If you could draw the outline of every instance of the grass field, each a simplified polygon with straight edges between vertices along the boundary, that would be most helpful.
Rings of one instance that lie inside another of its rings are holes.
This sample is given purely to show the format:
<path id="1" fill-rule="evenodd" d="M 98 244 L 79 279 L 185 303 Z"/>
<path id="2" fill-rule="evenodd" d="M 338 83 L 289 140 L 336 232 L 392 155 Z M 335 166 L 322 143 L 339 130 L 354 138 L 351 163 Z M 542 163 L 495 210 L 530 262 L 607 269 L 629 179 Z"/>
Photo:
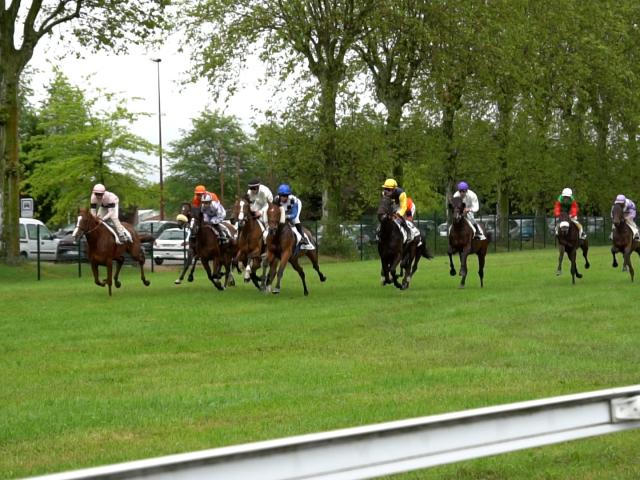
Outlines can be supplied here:
<path id="1" fill-rule="evenodd" d="M 640 283 L 631 284 L 628 274 L 611 268 L 609 250 L 601 246 L 591 251 L 592 268 L 572 287 L 570 275 L 555 277 L 555 249 L 488 255 L 484 289 L 480 289 L 473 257 L 465 291 L 457 288 L 459 278 L 448 276 L 448 258 L 441 256 L 421 265 L 408 292 L 380 286 L 378 262 L 325 262 L 320 266 L 329 279 L 321 285 L 309 264 L 305 262 L 310 296 L 305 298 L 296 273 L 287 269 L 280 296 L 258 294 L 254 287 L 243 284 L 219 293 L 199 270 L 195 283 L 175 286 L 176 268 L 163 267 L 150 275 L 152 286 L 142 287 L 136 268 L 124 267 L 123 286 L 110 297 L 91 280 L 88 267 L 78 279 L 76 265 L 47 265 L 40 282 L 35 281 L 35 265 L 0 269 L 0 477 L 14 478 L 280 437 L 640 383 L 640 323 L 637 312 Z M 395 478 L 426 479 L 639 479 L 640 431 L 583 440 L 405 474 Z"/>

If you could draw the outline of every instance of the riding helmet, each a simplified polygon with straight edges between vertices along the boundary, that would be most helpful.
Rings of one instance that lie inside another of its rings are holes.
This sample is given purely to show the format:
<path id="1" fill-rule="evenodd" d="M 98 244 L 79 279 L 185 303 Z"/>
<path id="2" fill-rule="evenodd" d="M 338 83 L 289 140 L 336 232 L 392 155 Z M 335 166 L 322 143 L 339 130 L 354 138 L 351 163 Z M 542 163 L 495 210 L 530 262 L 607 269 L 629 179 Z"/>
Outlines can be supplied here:
<path id="1" fill-rule="evenodd" d="M 468 190 L 469 188 L 469 186 L 466 181 L 462 181 L 458 183 L 457 188 L 460 191 L 464 190 Z"/>
<path id="2" fill-rule="evenodd" d="M 210 202 L 212 201 L 212 197 L 210 194 L 206 193 L 204 195 L 203 193 L 201 200 L 204 204 L 206 202 Z"/>
<path id="3" fill-rule="evenodd" d="M 199 185 L 195 187 L 194 193 L 198 194 L 198 193 L 202 194 L 205 193 L 206 189 L 204 185 Z"/>
<path id="4" fill-rule="evenodd" d="M 566 187 L 568 188 L 564 188 L 561 193 L 561 196 L 571 197 L 573 195 L 572 190 L 573 189 Z"/>
<path id="5" fill-rule="evenodd" d="M 386 189 L 394 189 L 398 187 L 398 184 L 396 180 L 392 178 L 387 178 L 382 186 L 382 187 Z"/>
<path id="6" fill-rule="evenodd" d="M 291 195 L 292 193 L 291 187 L 287 184 L 283 184 L 278 187 L 278 195 L 282 195 L 284 196 Z"/>
<path id="7" fill-rule="evenodd" d="M 251 188 L 259 187 L 261 182 L 260 183 L 260 179 L 256 178 L 254 178 L 248 183 L 248 187 Z"/>
<path id="8" fill-rule="evenodd" d="M 176 221 L 183 223 L 187 223 L 188 222 L 188 218 L 183 214 L 178 214 L 176 218 Z"/>
<path id="9" fill-rule="evenodd" d="M 93 188 L 92 193 L 100 194 L 104 194 L 106 190 L 105 186 L 102 184 L 96 184 Z"/>
<path id="10" fill-rule="evenodd" d="M 614 203 L 624 203 L 626 202 L 626 198 L 625 195 L 621 194 L 618 194 L 616 198 Z"/>

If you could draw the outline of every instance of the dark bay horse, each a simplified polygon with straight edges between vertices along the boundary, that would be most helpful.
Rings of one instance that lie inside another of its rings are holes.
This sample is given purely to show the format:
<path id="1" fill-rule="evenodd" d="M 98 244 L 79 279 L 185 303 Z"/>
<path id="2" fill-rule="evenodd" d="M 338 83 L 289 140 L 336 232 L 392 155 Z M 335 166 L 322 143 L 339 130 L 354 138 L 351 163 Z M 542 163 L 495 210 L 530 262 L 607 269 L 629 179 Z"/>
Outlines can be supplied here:
<path id="1" fill-rule="evenodd" d="M 576 225 L 571 222 L 569 217 L 566 213 L 558 218 L 558 224 L 556 232 L 556 237 L 558 241 L 559 254 L 558 267 L 555 275 L 560 275 L 562 272 L 562 264 L 566 248 L 566 242 L 569 241 L 567 236 L 565 234 L 566 241 L 560 241 L 560 237 L 561 231 L 560 224 L 564 221 L 570 222 L 578 230 Z M 591 268 L 588 258 L 589 243 L 587 238 L 583 239 L 579 239 L 579 231 L 577 235 L 578 246 L 582 250 L 582 254 L 585 260 L 585 269 Z M 578 278 L 582 278 L 582 275 L 578 273 Z M 573 238 L 573 233 L 570 237 Z M 576 250 L 576 256 L 577 254 L 577 248 Z"/>
<path id="2" fill-rule="evenodd" d="M 616 253 L 622 253 L 623 257 L 623 271 L 628 270 L 633 283 L 634 278 L 634 270 L 631 261 L 631 256 L 634 251 L 640 255 L 640 243 L 633 240 L 633 233 L 630 226 L 626 223 L 622 205 L 618 204 L 614 204 L 612 211 L 612 220 L 614 228 L 612 239 L 612 244 L 611 251 L 613 258 L 612 266 L 617 268 L 618 264 L 616 257 Z"/>
<path id="3" fill-rule="evenodd" d="M 422 256 L 429 259 L 432 257 L 420 235 L 405 244 L 403 235 L 401 231 L 402 226 L 398 225 L 393 201 L 390 197 L 383 196 L 380 201 L 377 214 L 380 225 L 378 237 L 378 251 L 381 262 L 381 282 L 383 286 L 393 283 L 398 289 L 407 289 L 413 276 L 417 270 L 419 261 Z M 399 265 L 401 269 L 400 275 L 396 274 L 396 269 Z M 399 276 L 403 276 L 402 284 L 398 282 Z"/>
<path id="4" fill-rule="evenodd" d="M 250 201 L 246 195 L 237 199 L 232 210 L 231 222 L 237 221 L 238 235 L 237 246 L 238 244 L 238 252 L 233 262 L 236 266 L 241 262 L 245 269 L 244 278 L 245 283 L 252 281 L 256 288 L 261 289 L 261 281 L 265 274 L 267 264 L 266 259 L 266 245 L 264 241 L 263 230 L 259 221 L 250 210 Z M 256 272 L 262 264 L 262 275 L 258 276 Z"/>
<path id="5" fill-rule="evenodd" d="M 557 229 L 557 238 L 560 251 L 558 270 L 560 272 L 564 252 L 566 252 L 571 262 L 571 267 L 572 283 L 575 284 L 575 278 L 582 278 L 582 274 L 578 272 L 576 260 L 577 250 L 580 246 L 579 229 L 577 225 L 571 221 L 568 213 L 561 212 Z M 583 247 L 583 254 L 586 261 L 585 268 L 589 269 L 590 265 L 587 259 L 588 245 L 588 240 L 585 239 L 586 245 L 586 251 Z"/>
<path id="6" fill-rule="evenodd" d="M 196 252 L 207 274 L 207 276 L 218 290 L 224 290 L 227 286 L 235 284 L 232 274 L 232 261 L 236 254 L 237 250 L 237 245 L 235 239 L 223 244 L 219 241 L 218 234 L 210 225 L 201 224 L 198 229 L 196 235 Z M 235 228 L 226 222 L 224 224 L 230 232 L 232 236 L 235 236 Z M 225 271 L 224 276 L 225 280 L 224 285 L 220 282 L 223 267 Z M 208 265 L 211 260 L 212 266 Z"/>
<path id="7" fill-rule="evenodd" d="M 114 235 L 101 219 L 93 215 L 85 208 L 80 208 L 76 226 L 72 234 L 78 241 L 83 235 L 87 238 L 88 256 L 91 266 L 95 283 L 100 286 L 108 286 L 108 294 L 112 296 L 112 282 L 116 288 L 120 288 L 119 274 L 124 262 L 124 253 L 126 252 L 140 265 L 141 280 L 146 287 L 151 283 L 145 278 L 144 269 L 145 257 L 141 244 L 141 240 L 154 240 L 150 235 L 140 236 L 129 224 L 122 222 L 123 227 L 128 231 L 132 239 L 132 243 L 117 244 Z M 107 277 L 103 280 L 99 280 L 98 266 L 105 266 L 107 270 Z M 114 260 L 116 264 L 115 275 L 112 271 Z"/>
<path id="8" fill-rule="evenodd" d="M 184 263 L 183 268 L 179 276 L 180 277 L 173 282 L 176 284 L 181 284 L 188 269 L 190 268 L 189 275 L 187 278 L 189 282 L 193 282 L 194 278 L 194 273 L 199 257 L 195 250 L 195 242 L 190 241 L 186 259 Z M 192 206 L 190 202 L 183 202 L 179 213 L 186 216 L 190 225 L 192 217 Z M 190 235 L 194 235 L 193 230 Z"/>
<path id="9" fill-rule="evenodd" d="M 449 233 L 449 242 L 448 253 L 450 264 L 450 275 L 455 276 L 456 272 L 452 257 L 454 253 L 458 253 L 460 260 L 460 270 L 459 274 L 461 277 L 460 288 L 464 288 L 467 274 L 467 259 L 469 255 L 474 254 L 478 255 L 479 268 L 478 272 L 482 288 L 483 283 L 485 259 L 488 249 L 490 238 L 482 225 L 481 229 L 485 232 L 486 238 L 482 240 L 474 238 L 475 233 L 473 228 L 466 219 L 465 208 L 465 204 L 460 197 L 452 197 L 449 202 L 449 208 L 452 220 L 452 224 Z"/>
<path id="10" fill-rule="evenodd" d="M 304 230 L 310 242 L 315 248 L 311 250 L 302 250 L 296 246 L 296 237 L 289 222 L 281 221 L 281 209 L 279 205 L 271 202 L 267 211 L 268 222 L 267 251 L 267 262 L 269 266 L 269 274 L 263 277 L 263 291 L 269 291 L 277 270 L 277 284 L 271 291 L 275 294 L 280 293 L 281 280 L 286 267 L 289 262 L 300 276 L 303 286 L 305 297 L 309 293 L 307 288 L 304 271 L 299 261 L 301 255 L 306 255 L 312 263 L 314 269 L 317 273 L 321 282 L 326 281 L 326 276 L 320 271 L 319 267 L 316 241 L 309 230 L 305 228 Z"/>

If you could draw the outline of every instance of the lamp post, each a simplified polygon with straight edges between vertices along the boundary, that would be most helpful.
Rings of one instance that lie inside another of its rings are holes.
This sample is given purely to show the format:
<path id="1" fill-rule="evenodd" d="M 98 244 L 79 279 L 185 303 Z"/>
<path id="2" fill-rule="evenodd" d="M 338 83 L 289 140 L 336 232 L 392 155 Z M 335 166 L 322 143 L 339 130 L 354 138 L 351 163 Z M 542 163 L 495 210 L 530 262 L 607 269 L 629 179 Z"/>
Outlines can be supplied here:
<path id="1" fill-rule="evenodd" d="M 161 59 L 159 58 L 150 59 L 157 64 L 157 78 L 158 100 L 158 129 L 159 141 L 158 139 L 159 147 L 159 176 L 160 198 L 160 220 L 164 220 L 164 203 L 163 180 L 163 166 L 162 143 L 161 109 L 160 79 L 160 68 L 159 70 Z"/>

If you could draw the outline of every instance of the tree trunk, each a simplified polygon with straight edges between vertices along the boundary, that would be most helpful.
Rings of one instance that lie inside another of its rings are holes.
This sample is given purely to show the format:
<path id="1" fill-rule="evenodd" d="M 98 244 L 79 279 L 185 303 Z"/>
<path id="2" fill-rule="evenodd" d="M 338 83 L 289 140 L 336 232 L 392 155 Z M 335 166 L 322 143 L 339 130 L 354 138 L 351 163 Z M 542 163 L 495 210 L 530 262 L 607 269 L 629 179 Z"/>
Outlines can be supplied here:
<path id="1" fill-rule="evenodd" d="M 404 174 L 403 161 L 400 149 L 400 131 L 403 105 L 401 101 L 387 100 L 384 104 L 387 109 L 386 132 L 387 145 L 392 162 L 393 176 L 400 185 L 404 185 Z"/>
<path id="2" fill-rule="evenodd" d="M 339 222 L 341 198 L 341 174 L 336 151 L 336 103 L 338 82 L 331 79 L 326 79 L 321 82 L 319 117 L 319 125 L 320 129 L 319 140 L 321 150 L 323 154 L 326 186 L 326 197 L 323 193 L 323 220 L 327 226 L 327 232 L 330 237 L 337 237 L 339 233 Z"/>
<path id="3" fill-rule="evenodd" d="M 496 139 L 498 147 L 498 181 L 496 185 L 499 222 L 502 235 L 502 241 L 507 242 L 509 231 L 509 200 L 511 184 L 511 173 L 509 169 L 507 154 L 507 149 L 509 142 L 512 118 L 513 104 L 512 100 L 505 95 L 503 98 L 498 101 L 498 123 L 496 133 Z"/>
<path id="4" fill-rule="evenodd" d="M 19 174 L 20 170 L 18 148 L 19 138 L 18 134 L 19 114 L 18 89 L 18 76 L 4 69 L 0 74 L 0 172 L 1 176 L 0 187 L 2 194 L 2 199 L 0 205 L 0 213 L 2 217 L 2 233 L 1 237 L 3 249 L 2 254 L 7 264 L 13 265 L 19 263 L 19 217 L 20 213 L 19 202 Z"/>

